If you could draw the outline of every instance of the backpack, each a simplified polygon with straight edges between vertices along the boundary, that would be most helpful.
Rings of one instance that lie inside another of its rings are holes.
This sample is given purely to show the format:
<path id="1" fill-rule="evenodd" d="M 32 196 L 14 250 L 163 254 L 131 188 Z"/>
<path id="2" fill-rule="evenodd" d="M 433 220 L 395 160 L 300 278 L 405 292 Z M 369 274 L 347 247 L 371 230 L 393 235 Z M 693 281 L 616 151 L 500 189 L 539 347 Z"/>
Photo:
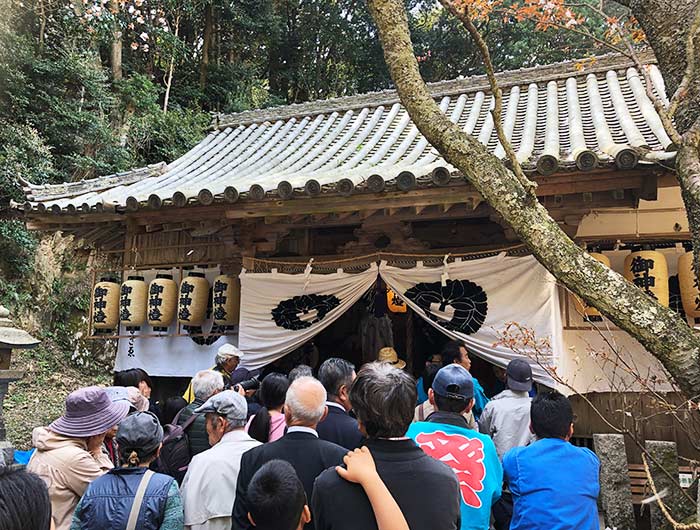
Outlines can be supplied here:
<path id="1" fill-rule="evenodd" d="M 160 454 L 152 467 L 157 472 L 166 474 L 173 477 L 177 482 L 180 485 L 187 471 L 191 458 L 188 436 L 186 432 L 190 425 L 194 422 L 198 415 L 193 413 L 183 425 L 178 425 L 180 414 L 186 409 L 182 408 L 174 418 L 171 424 L 165 425 L 163 430 L 164 434 Z"/>

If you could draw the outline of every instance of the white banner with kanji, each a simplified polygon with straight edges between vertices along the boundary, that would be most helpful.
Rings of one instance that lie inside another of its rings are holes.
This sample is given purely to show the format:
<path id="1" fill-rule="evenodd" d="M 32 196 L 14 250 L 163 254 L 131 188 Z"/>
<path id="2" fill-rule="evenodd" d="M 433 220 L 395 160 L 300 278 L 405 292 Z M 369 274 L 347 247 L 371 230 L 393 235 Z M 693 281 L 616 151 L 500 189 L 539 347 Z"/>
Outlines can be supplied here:
<path id="1" fill-rule="evenodd" d="M 114 371 L 132 368 L 143 368 L 149 375 L 175 377 L 191 377 L 198 371 L 211 368 L 215 364 L 214 360 L 219 347 L 226 343 L 237 344 L 237 337 L 234 332 L 225 336 L 202 337 L 214 327 L 210 317 L 201 327 L 203 332 L 197 337 L 188 336 L 184 329 L 179 336 L 177 320 L 170 323 L 166 332 L 156 334 L 150 326 L 144 324 L 138 331 L 127 331 L 124 325 L 120 326 L 120 335 L 125 338 L 119 338 Z M 174 268 L 170 270 L 140 270 L 139 274 L 149 283 L 155 278 L 157 273 L 168 272 L 180 283 L 180 271 Z M 211 284 L 219 272 L 218 268 L 203 269 L 207 279 Z"/>

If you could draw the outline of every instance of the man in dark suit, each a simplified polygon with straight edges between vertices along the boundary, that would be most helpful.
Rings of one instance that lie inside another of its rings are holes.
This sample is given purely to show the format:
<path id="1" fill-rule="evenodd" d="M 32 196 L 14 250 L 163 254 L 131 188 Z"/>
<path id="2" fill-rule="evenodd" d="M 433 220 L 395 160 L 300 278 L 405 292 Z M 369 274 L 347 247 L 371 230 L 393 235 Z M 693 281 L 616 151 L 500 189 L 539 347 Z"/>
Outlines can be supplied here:
<path id="1" fill-rule="evenodd" d="M 318 424 L 317 431 L 320 439 L 330 441 L 347 449 L 352 450 L 361 446 L 363 439 L 356 420 L 349 415 L 351 408 L 349 397 L 350 388 L 356 376 L 354 366 L 346 360 L 338 358 L 330 358 L 321 365 L 318 372 L 318 379 L 323 385 L 327 393 L 327 399 L 328 415 Z"/>
<path id="2" fill-rule="evenodd" d="M 367 445 L 375 462 L 377 472 L 399 506 L 410 528 L 414 530 L 459 530 L 461 526 L 460 503 L 460 484 L 451 468 L 427 454 L 405 435 L 412 419 L 417 396 L 415 382 L 411 376 L 387 363 L 374 362 L 363 366 L 351 388 L 350 397 L 362 431 L 367 435 Z M 362 487 L 341 478 L 335 469 L 327 469 L 316 480 L 311 503 L 311 511 L 316 530 L 377 530 L 378 526 L 369 498 Z"/>
<path id="3" fill-rule="evenodd" d="M 255 530 L 248 518 L 248 513 L 251 509 L 247 497 L 248 486 L 255 472 L 263 465 L 272 460 L 285 460 L 293 466 L 303 485 L 307 498 L 311 499 L 315 479 L 324 470 L 342 463 L 347 450 L 333 443 L 319 439 L 316 430 L 317 424 L 327 415 L 326 398 L 326 391 L 319 381 L 311 377 L 301 377 L 291 384 L 286 395 L 285 410 L 285 417 L 288 428 L 287 433 L 278 440 L 255 448 L 243 454 L 237 483 L 236 494 L 233 510 L 232 530 Z M 305 530 L 314 530 L 313 517 L 311 522 L 305 526 Z"/>

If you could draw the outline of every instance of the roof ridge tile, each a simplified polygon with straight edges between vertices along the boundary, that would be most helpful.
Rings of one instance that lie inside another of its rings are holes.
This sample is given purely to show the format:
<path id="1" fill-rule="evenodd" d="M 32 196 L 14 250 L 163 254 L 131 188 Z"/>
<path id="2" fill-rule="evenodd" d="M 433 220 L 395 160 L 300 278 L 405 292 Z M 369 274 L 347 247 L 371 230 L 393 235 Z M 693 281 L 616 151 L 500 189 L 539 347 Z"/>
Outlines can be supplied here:
<path id="1" fill-rule="evenodd" d="M 265 122 L 272 122 L 301 116 L 314 115 L 392 104 L 400 101 L 396 89 L 391 88 L 352 95 L 258 109 L 253 109 L 231 114 L 215 114 L 209 130 L 215 130 L 227 127 Z M 589 74 L 632 67 L 635 63 L 629 58 L 617 52 L 601 55 L 498 72 L 496 76 L 501 88 L 544 82 L 571 77 L 584 77 Z M 426 83 L 434 98 L 461 93 L 484 91 L 491 92 L 486 74 Z M 653 53 L 644 51 L 639 55 L 644 64 L 656 63 Z"/>

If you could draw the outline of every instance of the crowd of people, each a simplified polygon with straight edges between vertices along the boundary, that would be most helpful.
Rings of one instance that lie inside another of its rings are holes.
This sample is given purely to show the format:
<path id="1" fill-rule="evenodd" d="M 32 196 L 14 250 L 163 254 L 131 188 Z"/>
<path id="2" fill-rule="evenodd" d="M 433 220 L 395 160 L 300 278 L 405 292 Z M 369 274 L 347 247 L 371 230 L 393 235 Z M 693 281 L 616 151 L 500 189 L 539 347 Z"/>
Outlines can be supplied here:
<path id="1" fill-rule="evenodd" d="M 346 359 L 329 358 L 315 370 L 301 364 L 288 373 L 254 374 L 238 366 L 246 355 L 230 344 L 221 348 L 213 368 L 196 373 L 185 394 L 157 403 L 151 398 L 154 383 L 142 369 L 115 373 L 114 387 L 86 387 L 67 396 L 64 414 L 47 427 L 37 427 L 33 433 L 34 452 L 27 466 L 0 466 L 0 530 L 137 530 L 351 530 L 490 530 L 598 530 L 599 461 L 592 451 L 572 445 L 573 411 L 567 398 L 554 390 L 535 390 L 530 363 L 514 358 L 499 375 L 504 389 L 488 400 L 480 383 L 471 375 L 469 353 L 464 345 L 454 340 L 430 358 L 417 382 L 394 354 L 386 351 L 357 371 Z"/>

